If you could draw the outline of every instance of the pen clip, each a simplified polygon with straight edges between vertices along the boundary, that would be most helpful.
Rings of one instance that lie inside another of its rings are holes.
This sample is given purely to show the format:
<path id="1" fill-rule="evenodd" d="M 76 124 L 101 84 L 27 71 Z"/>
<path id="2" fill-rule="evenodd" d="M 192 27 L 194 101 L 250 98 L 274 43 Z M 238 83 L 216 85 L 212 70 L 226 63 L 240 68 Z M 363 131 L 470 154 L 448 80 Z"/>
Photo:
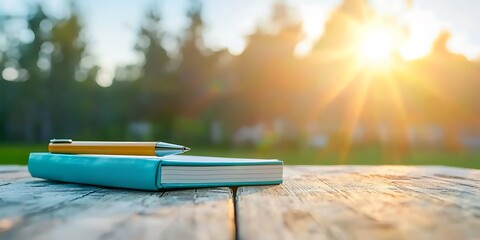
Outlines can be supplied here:
<path id="1" fill-rule="evenodd" d="M 59 143 L 71 143 L 73 142 L 72 139 L 52 139 L 51 138 L 50 143 L 54 144 Z"/>

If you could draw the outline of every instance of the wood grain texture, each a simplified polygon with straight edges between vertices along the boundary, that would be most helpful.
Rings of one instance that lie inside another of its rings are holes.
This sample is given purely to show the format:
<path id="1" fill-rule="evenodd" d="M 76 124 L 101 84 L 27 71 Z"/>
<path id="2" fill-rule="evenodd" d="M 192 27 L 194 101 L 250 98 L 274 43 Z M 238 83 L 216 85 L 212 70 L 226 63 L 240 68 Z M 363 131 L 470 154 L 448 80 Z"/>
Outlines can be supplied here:
<path id="1" fill-rule="evenodd" d="M 276 186 L 241 187 L 237 189 L 234 204 L 230 188 L 215 188 L 160 192 L 147 192 L 104 188 L 47 181 L 31 178 L 25 167 L 10 167 L 0 166 L 0 239 L 231 239 L 236 237 L 240 239 L 480 239 L 480 171 L 466 169 L 442 167 L 371 167 L 349 166 L 327 167 L 285 167 L 284 184 Z"/>
<path id="2" fill-rule="evenodd" d="M 285 167 L 284 184 L 276 186 L 242 187 L 237 189 L 235 205 L 237 228 L 237 234 L 240 239 L 480 239 L 480 171 L 466 169 L 442 167 L 371 167 L 349 166 L 327 167 L 298 167 Z"/>
<path id="3" fill-rule="evenodd" d="M 0 166 L 0 239 L 231 239 L 235 237 L 234 214 L 232 198 L 232 191 L 228 188 L 213 188 L 158 192 L 150 192 L 103 188 L 81 185 L 55 182 L 31 178 L 25 167 L 10 167 Z"/>

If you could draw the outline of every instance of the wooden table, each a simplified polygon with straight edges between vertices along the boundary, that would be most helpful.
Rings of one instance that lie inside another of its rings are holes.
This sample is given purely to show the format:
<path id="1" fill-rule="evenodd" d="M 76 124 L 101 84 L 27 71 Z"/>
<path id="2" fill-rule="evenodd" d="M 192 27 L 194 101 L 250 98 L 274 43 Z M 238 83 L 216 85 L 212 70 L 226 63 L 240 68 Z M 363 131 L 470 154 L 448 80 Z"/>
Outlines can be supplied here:
<path id="1" fill-rule="evenodd" d="M 0 239 L 480 239 L 480 171 L 475 170 L 445 167 L 357 166 L 336 166 L 328 167 L 286 166 L 284 174 L 285 183 L 275 186 L 241 187 L 237 189 L 223 188 L 211 188 L 158 192 L 150 192 L 104 188 L 55 182 L 31 178 L 25 167 L 13 166 L 0 166 Z"/>

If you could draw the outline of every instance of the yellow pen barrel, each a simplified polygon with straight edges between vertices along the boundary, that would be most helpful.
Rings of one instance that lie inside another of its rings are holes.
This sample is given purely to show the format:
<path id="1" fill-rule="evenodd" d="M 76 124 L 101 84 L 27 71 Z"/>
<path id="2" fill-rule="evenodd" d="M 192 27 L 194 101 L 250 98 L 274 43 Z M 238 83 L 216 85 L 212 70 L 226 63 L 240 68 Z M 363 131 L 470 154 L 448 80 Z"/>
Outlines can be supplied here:
<path id="1" fill-rule="evenodd" d="M 123 155 L 140 155 L 155 156 L 155 147 L 157 142 L 111 142 L 79 141 L 74 141 L 70 143 L 50 143 L 48 147 L 49 152 L 54 153 L 86 154 L 100 154 Z"/>

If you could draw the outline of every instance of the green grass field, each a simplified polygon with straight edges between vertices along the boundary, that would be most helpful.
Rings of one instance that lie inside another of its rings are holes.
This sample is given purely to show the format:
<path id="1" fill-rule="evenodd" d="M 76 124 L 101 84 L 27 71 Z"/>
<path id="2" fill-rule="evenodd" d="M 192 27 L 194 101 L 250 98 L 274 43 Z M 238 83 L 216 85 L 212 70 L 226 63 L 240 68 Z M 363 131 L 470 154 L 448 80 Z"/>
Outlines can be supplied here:
<path id="1" fill-rule="evenodd" d="M 474 151 L 459 153 L 453 153 L 438 151 L 422 151 L 416 150 L 401 158 L 393 159 L 386 157 L 382 154 L 382 149 L 374 147 L 358 149 L 352 150 L 347 159 L 341 161 L 337 153 L 320 151 L 311 149 L 303 150 L 274 150 L 269 151 L 265 150 L 233 149 L 207 148 L 196 147 L 188 154 L 196 155 L 234 157 L 257 158 L 274 158 L 282 160 L 289 165 L 332 165 L 339 164 L 362 165 L 437 165 L 454 166 L 480 169 L 480 151 Z M 41 146 L 35 145 L 31 146 L 23 145 L 0 145 L 0 164 L 18 164 L 23 165 L 27 164 L 28 156 L 29 152 L 41 152 L 47 150 L 46 146 Z"/>

